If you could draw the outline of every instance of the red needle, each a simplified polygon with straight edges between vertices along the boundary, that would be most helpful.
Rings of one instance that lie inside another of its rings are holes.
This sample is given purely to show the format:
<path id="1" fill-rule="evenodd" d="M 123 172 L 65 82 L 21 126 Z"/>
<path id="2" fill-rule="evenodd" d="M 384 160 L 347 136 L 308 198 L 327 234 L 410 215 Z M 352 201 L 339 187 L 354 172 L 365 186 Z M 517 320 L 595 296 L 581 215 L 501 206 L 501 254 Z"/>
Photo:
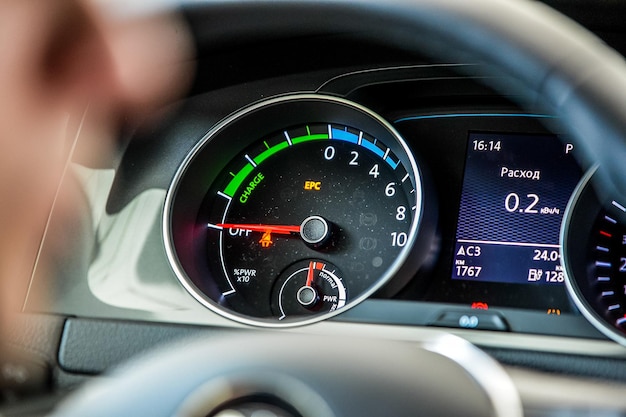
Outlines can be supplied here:
<path id="1" fill-rule="evenodd" d="M 312 282 L 314 278 L 314 276 L 315 262 L 311 261 L 309 265 L 306 284 L 307 287 L 311 287 Z"/>
<path id="2" fill-rule="evenodd" d="M 241 224 L 221 223 L 217 225 L 218 227 L 232 229 L 238 229 L 261 232 L 269 232 L 275 234 L 295 234 L 300 233 L 300 226 L 278 225 L 249 224 Z"/>

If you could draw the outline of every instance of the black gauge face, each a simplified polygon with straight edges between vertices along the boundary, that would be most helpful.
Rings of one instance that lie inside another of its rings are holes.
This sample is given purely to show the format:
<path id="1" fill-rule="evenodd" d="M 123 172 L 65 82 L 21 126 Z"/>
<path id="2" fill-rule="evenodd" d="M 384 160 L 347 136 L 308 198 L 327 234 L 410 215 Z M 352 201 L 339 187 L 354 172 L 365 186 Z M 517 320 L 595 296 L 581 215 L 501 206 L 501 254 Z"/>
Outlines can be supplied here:
<path id="1" fill-rule="evenodd" d="M 626 344 L 626 201 L 608 196 L 599 199 L 593 185 L 593 169 L 582 180 L 569 206 L 562 234 L 567 287 L 577 306 L 596 328 L 620 343 Z"/>
<path id="2" fill-rule="evenodd" d="M 367 115 L 366 124 L 357 124 L 366 115 L 359 110 L 333 100 L 317 102 L 316 106 L 340 106 L 348 111 L 340 124 L 333 116 L 292 124 L 289 118 L 267 133 L 253 129 L 242 135 L 231 128 L 233 136 L 241 140 L 241 147 L 210 179 L 193 220 L 193 232 L 186 240 L 182 233 L 180 242 L 176 248 L 176 217 L 172 222 L 173 241 L 183 270 L 182 281 L 192 294 L 209 307 L 229 317 L 253 324 L 284 325 L 324 317 L 339 311 L 377 289 L 401 267 L 414 242 L 421 211 L 421 185 L 415 164 L 401 138 L 374 116 Z M 191 166 L 179 181 L 178 200 L 190 175 L 200 174 L 198 180 L 202 182 L 202 155 L 196 150 L 185 163 Z M 245 124 L 249 120 L 244 113 L 218 132 L 227 138 L 229 126 Z M 203 150 L 210 149 L 212 142 L 206 141 Z M 263 113 L 264 107 L 260 107 L 253 114 Z M 192 252 L 186 258 L 182 251 Z M 290 104 L 280 100 L 279 105 Z M 353 112 L 360 117 L 351 118 Z M 176 216 L 176 203 L 172 215 Z"/>
<path id="3" fill-rule="evenodd" d="M 343 125 L 312 124 L 288 129 L 257 141 L 228 165 L 207 197 L 207 254 L 212 275 L 224 275 L 219 286 L 230 307 L 251 316 L 285 318 L 288 314 L 305 315 L 342 308 L 349 296 L 362 294 L 395 260 L 402 248 L 407 244 L 416 205 L 412 195 L 415 191 L 408 173 L 388 147 L 366 133 Z M 316 294 L 313 302 L 298 302 L 298 294 L 305 286 Z M 315 271 L 313 279 L 307 279 L 306 271 L 292 276 L 293 265 L 307 269 L 309 265 L 322 265 L 309 270 Z M 295 305 L 288 310 L 283 305 Z"/>

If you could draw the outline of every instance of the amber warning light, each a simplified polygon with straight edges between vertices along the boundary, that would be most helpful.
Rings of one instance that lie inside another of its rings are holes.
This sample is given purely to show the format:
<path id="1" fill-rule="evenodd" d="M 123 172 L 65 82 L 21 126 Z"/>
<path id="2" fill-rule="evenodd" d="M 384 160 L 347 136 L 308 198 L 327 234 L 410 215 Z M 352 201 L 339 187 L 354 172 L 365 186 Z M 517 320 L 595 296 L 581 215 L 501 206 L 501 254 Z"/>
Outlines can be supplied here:
<path id="1" fill-rule="evenodd" d="M 323 184 L 319 181 L 305 181 L 304 185 L 304 189 L 306 190 L 315 191 L 320 191 L 321 189 L 321 184 Z"/>

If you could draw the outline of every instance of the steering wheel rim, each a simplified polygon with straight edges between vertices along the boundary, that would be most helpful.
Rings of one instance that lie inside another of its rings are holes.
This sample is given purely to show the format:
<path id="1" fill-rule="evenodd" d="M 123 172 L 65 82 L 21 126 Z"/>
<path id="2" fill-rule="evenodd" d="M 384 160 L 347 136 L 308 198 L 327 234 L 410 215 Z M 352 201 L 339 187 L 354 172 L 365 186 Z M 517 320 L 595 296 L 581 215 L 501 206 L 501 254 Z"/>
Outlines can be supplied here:
<path id="1" fill-rule="evenodd" d="M 462 415 L 470 417 L 521 417 L 521 402 L 513 383 L 499 364 L 485 353 L 461 338 L 431 330 L 423 333 L 421 342 L 403 342 L 323 334 L 316 335 L 279 332 L 238 333 L 227 337 L 183 341 L 149 355 L 102 380 L 97 381 L 59 409 L 55 415 L 68 417 L 89 415 L 94 417 L 115 415 L 200 417 L 213 416 L 227 405 L 234 411 L 238 405 L 246 405 L 251 397 L 269 397 L 289 406 L 282 409 L 292 411 L 289 416 L 345 417 L 359 415 L 415 416 L 416 410 L 425 415 L 447 417 Z"/>
<path id="2" fill-rule="evenodd" d="M 383 2 L 372 0 L 263 1 L 216 1 L 174 2 L 188 8 L 190 16 L 206 22 L 195 31 L 199 42 L 224 46 L 261 34 L 268 37 L 286 35 L 296 36 L 310 34 L 348 32 L 361 34 L 385 45 L 426 52 L 443 59 L 466 59 L 482 62 L 519 81 L 524 86 L 526 98 L 540 101 L 559 117 L 574 143 L 589 159 L 600 162 L 604 172 L 600 176 L 606 185 L 626 192 L 626 176 L 620 175 L 620 168 L 626 158 L 623 133 L 626 129 L 626 65 L 623 58 L 581 27 L 543 5 L 524 1 L 478 0 L 390 0 Z M 250 369 L 259 369 L 268 364 L 304 383 L 318 393 L 320 385 L 310 379 L 312 365 L 299 366 L 289 354 L 291 349 L 299 349 L 307 356 L 324 349 L 325 337 L 292 338 L 285 334 L 268 334 L 251 338 L 202 341 L 152 356 L 81 393 L 58 411 L 59 415 L 175 415 L 188 397 L 203 384 L 230 375 L 243 364 Z M 397 343 L 338 339 L 337 343 L 345 352 L 337 357 L 354 367 L 354 353 L 363 356 L 364 374 L 377 376 L 380 383 L 402 381 L 417 372 L 430 351 Z M 197 362 L 208 355 L 228 357 L 229 368 L 212 359 L 194 375 L 193 383 L 171 384 L 167 395 L 161 395 L 169 383 L 158 379 L 158 375 L 169 375 L 185 379 L 175 368 L 192 370 Z M 353 375 L 350 381 L 367 391 L 350 403 L 355 414 L 372 414 L 364 405 L 372 406 L 371 398 L 383 399 L 366 390 L 368 384 L 359 384 L 359 375 Z M 248 355 L 239 346 L 235 350 L 239 356 L 231 356 L 233 349 L 244 341 L 263 348 Z M 408 408 L 398 407 L 394 415 L 411 415 L 419 404 L 412 402 Z M 140 396 L 129 394 L 129 381 L 141 385 Z M 393 367 L 389 360 L 396 356 L 407 360 L 402 368 Z M 509 415 L 520 415 L 519 398 L 513 401 Z M 347 409 L 334 409 L 329 405 L 332 415 L 350 415 Z M 491 404 L 492 410 L 485 415 L 505 415 Z M 381 364 L 389 365 L 397 374 L 385 372 Z M 279 343 L 289 349 L 272 349 L 271 345 Z M 385 352 L 377 361 L 374 348 Z M 329 368 L 328 381 L 333 379 L 333 371 Z M 438 410 L 444 413 L 451 411 L 445 407 Z M 156 401 L 148 407 L 145 401 Z"/>

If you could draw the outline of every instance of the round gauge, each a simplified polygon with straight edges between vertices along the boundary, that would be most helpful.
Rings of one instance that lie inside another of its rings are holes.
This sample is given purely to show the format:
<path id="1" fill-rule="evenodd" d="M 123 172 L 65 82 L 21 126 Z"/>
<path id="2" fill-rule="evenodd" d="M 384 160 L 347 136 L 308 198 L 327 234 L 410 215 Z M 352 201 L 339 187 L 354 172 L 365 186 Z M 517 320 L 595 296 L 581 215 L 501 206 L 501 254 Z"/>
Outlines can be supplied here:
<path id="1" fill-rule="evenodd" d="M 391 280 L 405 280 L 415 272 L 418 256 L 408 256 L 414 250 L 418 228 L 423 210 L 421 177 L 414 159 L 401 136 L 380 117 L 359 105 L 337 98 L 315 95 L 297 95 L 269 100 L 238 112 L 209 132 L 184 161 L 168 193 L 164 223 L 168 255 L 181 282 L 198 301 L 216 312 L 244 323 L 269 326 L 286 326 L 322 320 L 360 302 Z"/>
<path id="2" fill-rule="evenodd" d="M 581 181 L 567 210 L 562 231 L 562 239 L 567 287 L 577 306 L 596 328 L 608 336 L 621 343 L 626 345 L 626 199 L 604 195 L 600 198 L 593 186 L 593 178 L 598 168 L 593 168 Z"/>

